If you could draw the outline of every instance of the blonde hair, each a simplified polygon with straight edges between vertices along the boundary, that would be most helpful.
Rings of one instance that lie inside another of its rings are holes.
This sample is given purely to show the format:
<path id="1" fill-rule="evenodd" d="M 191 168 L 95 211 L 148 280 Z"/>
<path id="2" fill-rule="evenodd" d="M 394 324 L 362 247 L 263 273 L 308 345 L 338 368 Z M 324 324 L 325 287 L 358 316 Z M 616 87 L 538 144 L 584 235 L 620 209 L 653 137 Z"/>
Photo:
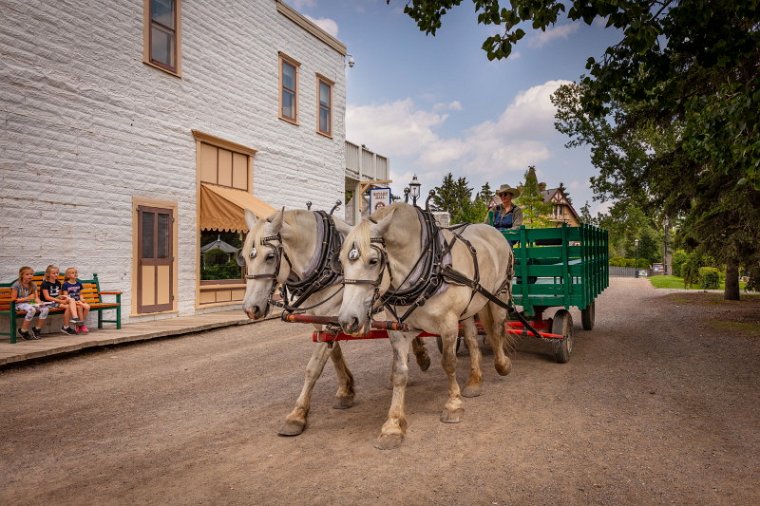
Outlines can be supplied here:
<path id="1" fill-rule="evenodd" d="M 22 277 L 25 271 L 30 271 L 33 273 L 34 273 L 34 269 L 32 267 L 28 266 L 22 266 L 19 270 L 19 280 L 20 282 Z"/>
<path id="2" fill-rule="evenodd" d="M 53 264 L 49 264 L 51 265 L 48 265 L 45 271 L 45 277 L 46 281 L 47 279 L 50 275 L 50 273 L 54 270 L 58 270 L 60 274 L 60 270 L 59 267 Z"/>
<path id="3" fill-rule="evenodd" d="M 69 279 L 70 275 L 71 272 L 75 272 L 78 270 L 74 267 L 70 267 L 66 269 L 64 277 L 67 281 Z"/>

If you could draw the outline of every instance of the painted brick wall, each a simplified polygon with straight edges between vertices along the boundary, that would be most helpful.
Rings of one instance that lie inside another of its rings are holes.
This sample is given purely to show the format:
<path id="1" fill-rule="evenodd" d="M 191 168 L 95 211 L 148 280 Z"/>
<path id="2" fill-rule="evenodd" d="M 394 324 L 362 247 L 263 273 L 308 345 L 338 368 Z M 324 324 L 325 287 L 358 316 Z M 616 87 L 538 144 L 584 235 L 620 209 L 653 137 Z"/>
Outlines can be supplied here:
<path id="1" fill-rule="evenodd" d="M 179 313 L 194 313 L 196 278 L 196 151 L 192 128 L 256 149 L 254 160 L 254 194 L 274 206 L 303 207 L 306 200 L 314 201 L 314 208 L 330 208 L 335 199 L 344 198 L 345 74 L 343 56 L 277 12 L 275 1 L 213 2 L 186 0 L 182 2 L 182 79 L 143 64 L 143 0 L 99 2 L 0 0 L 0 255 L 0 279 L 11 280 L 24 263 L 41 270 L 49 263 L 78 266 L 84 277 L 98 271 L 104 289 L 122 289 L 125 316 L 131 307 L 132 251 L 132 196 L 178 202 Z M 278 50 L 299 61 L 299 127 L 278 119 Z M 316 72 L 334 80 L 334 139 L 316 134 Z"/>

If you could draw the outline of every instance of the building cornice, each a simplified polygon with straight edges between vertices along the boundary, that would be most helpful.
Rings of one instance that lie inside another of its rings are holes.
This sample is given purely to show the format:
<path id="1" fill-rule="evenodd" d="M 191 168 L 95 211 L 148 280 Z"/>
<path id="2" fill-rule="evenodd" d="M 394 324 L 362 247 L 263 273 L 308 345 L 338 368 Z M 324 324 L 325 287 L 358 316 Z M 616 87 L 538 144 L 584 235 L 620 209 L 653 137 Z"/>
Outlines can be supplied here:
<path id="1" fill-rule="evenodd" d="M 336 51 L 344 57 L 347 53 L 347 49 L 344 44 L 329 34 L 307 18 L 280 0 L 276 0 L 277 8 L 278 12 L 292 21 L 297 25 Z"/>

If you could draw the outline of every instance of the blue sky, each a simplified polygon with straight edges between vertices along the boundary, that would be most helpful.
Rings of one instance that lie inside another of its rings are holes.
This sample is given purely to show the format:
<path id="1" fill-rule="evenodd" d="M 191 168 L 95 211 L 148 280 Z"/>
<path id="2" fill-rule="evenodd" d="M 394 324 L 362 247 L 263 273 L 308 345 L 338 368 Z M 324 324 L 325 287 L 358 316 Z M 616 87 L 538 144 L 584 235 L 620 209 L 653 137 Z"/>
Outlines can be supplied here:
<path id="1" fill-rule="evenodd" d="M 465 177 L 475 193 L 486 180 L 495 188 L 504 183 L 520 184 L 529 165 L 536 165 L 539 178 L 553 188 L 564 182 L 577 210 L 588 200 L 594 214 L 604 207 L 593 201 L 588 178 L 596 173 L 586 150 L 564 148 L 567 138 L 554 130 L 554 110 L 548 97 L 561 83 L 579 79 L 588 56 L 601 57 L 605 48 L 616 41 L 615 33 L 600 26 L 563 21 L 545 33 L 526 29 L 528 34 L 516 47 L 508 60 L 489 62 L 481 46 L 485 38 L 498 29 L 477 25 L 473 2 L 465 0 L 443 18 L 443 25 L 435 37 L 425 35 L 402 10 L 406 0 L 392 0 L 389 6 L 385 0 L 293 0 L 289 4 L 344 43 L 356 62 L 354 68 L 347 68 L 347 138 L 391 159 L 392 191 L 399 195 L 415 173 L 421 182 L 423 195 L 440 183 L 448 171 L 456 177 Z"/>

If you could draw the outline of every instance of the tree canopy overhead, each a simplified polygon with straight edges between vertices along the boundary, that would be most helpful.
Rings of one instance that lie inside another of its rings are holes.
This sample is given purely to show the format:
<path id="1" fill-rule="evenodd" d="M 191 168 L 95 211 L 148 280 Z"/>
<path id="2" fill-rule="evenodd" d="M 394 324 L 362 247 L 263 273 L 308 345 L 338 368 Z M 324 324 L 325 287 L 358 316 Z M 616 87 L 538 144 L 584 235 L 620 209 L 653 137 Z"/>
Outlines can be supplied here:
<path id="1" fill-rule="evenodd" d="M 627 199 L 651 213 L 682 217 L 686 233 L 697 244 L 708 244 L 727 265 L 727 281 L 733 281 L 739 262 L 757 262 L 760 239 L 760 5 L 760 0 L 514 0 L 500 4 L 499 0 L 473 0 L 478 23 L 503 27 L 503 32 L 487 38 L 482 45 L 489 59 L 507 58 L 529 29 L 544 30 L 564 20 L 589 24 L 599 20 L 620 33 L 620 39 L 599 57 L 589 55 L 585 71 L 576 84 L 560 89 L 553 99 L 558 107 L 558 129 L 571 137 L 570 145 L 590 145 L 593 163 L 600 171 L 591 183 L 599 198 Z M 462 0 L 409 0 L 404 10 L 424 32 L 434 35 L 446 13 L 461 4 Z M 726 297 L 738 298 L 738 286 L 726 284 Z"/>

